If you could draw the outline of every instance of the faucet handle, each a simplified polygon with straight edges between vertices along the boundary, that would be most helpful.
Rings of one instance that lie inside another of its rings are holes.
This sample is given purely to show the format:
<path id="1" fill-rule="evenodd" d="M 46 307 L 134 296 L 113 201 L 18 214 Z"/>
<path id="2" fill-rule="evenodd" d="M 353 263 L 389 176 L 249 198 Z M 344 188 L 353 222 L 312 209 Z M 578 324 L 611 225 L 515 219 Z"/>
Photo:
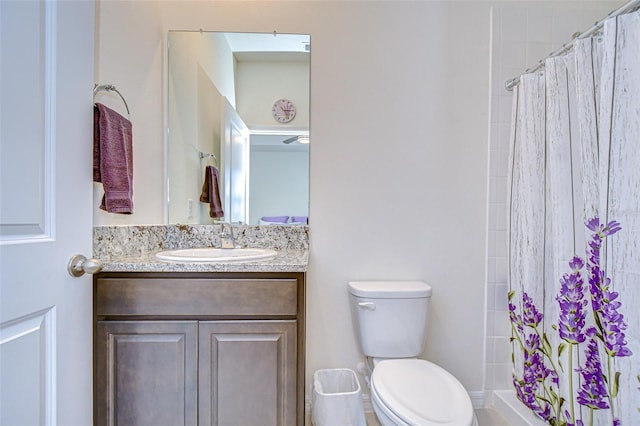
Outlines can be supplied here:
<path id="1" fill-rule="evenodd" d="M 226 222 L 221 222 L 221 233 L 220 237 L 221 241 L 221 247 L 226 249 L 235 248 L 235 241 L 232 227 L 230 223 Z"/>

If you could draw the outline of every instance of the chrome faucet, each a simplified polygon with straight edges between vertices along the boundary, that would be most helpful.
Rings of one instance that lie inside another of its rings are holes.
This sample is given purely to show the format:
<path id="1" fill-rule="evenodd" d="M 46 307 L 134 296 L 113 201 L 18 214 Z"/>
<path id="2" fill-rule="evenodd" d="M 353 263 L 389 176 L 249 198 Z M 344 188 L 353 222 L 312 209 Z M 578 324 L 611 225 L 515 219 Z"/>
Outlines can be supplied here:
<path id="1" fill-rule="evenodd" d="M 226 222 L 221 222 L 221 233 L 220 237 L 221 241 L 221 248 L 228 249 L 235 248 L 235 241 L 233 231 L 231 224 Z"/>

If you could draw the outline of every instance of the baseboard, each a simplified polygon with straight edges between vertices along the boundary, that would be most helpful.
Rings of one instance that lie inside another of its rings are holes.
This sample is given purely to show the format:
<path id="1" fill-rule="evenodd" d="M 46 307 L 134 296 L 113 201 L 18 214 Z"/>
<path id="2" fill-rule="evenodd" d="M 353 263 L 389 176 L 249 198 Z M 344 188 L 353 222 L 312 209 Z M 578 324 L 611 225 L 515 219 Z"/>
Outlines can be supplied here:
<path id="1" fill-rule="evenodd" d="M 469 394 L 474 410 L 477 409 L 483 408 L 485 400 L 484 392 L 480 391 L 470 391 Z M 361 393 L 361 398 L 363 403 L 364 413 L 373 413 L 373 408 L 371 400 L 369 393 Z M 305 413 L 310 413 L 311 407 L 311 395 L 307 395 L 305 398 Z"/>
<path id="2" fill-rule="evenodd" d="M 370 394 L 361 393 L 361 397 L 363 404 L 364 411 L 365 413 L 369 413 L 373 412 L 373 408 L 371 403 Z M 310 413 L 311 411 L 311 395 L 306 395 L 305 398 L 305 413 Z"/>
<path id="3" fill-rule="evenodd" d="M 373 408 L 371 400 L 370 394 L 368 394 L 362 393 L 362 399 L 364 411 L 366 413 L 371 413 L 373 412 Z"/>
<path id="4" fill-rule="evenodd" d="M 474 410 L 483 408 L 485 404 L 484 397 L 484 392 L 482 391 L 470 391 L 468 393 L 472 403 Z"/>

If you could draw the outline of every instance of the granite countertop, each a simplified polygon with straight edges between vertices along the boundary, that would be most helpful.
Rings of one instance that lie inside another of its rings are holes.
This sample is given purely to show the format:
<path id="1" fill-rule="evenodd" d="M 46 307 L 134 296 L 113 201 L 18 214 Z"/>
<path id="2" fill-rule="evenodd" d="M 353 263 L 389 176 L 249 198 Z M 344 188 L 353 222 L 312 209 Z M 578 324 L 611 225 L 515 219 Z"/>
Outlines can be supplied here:
<path id="1" fill-rule="evenodd" d="M 212 225 L 158 225 L 112 226 L 94 227 L 93 238 L 93 256 L 103 262 L 103 272 L 306 272 L 308 261 L 308 226 L 266 226 L 232 225 L 237 247 L 266 248 L 277 250 L 277 256 L 269 259 L 225 262 L 176 262 L 159 260 L 154 256 L 158 252 L 168 250 L 207 247 L 220 247 L 221 224 Z"/>
<path id="2" fill-rule="evenodd" d="M 155 256 L 155 252 L 125 255 L 113 257 L 103 262 L 102 272 L 307 272 L 308 250 L 304 250 L 278 250 L 278 255 L 270 259 L 247 261 L 217 262 L 178 262 L 158 260 Z"/>

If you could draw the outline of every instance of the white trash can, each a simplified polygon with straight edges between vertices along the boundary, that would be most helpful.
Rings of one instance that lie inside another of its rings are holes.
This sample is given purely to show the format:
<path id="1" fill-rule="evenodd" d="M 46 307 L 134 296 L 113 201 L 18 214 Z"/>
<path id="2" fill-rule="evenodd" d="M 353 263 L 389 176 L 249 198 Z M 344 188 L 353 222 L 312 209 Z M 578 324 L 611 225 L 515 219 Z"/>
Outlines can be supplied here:
<path id="1" fill-rule="evenodd" d="M 312 421 L 313 426 L 366 426 L 366 422 L 361 397 L 361 388 L 355 372 L 350 369 L 322 369 L 316 371 L 313 376 Z"/>

